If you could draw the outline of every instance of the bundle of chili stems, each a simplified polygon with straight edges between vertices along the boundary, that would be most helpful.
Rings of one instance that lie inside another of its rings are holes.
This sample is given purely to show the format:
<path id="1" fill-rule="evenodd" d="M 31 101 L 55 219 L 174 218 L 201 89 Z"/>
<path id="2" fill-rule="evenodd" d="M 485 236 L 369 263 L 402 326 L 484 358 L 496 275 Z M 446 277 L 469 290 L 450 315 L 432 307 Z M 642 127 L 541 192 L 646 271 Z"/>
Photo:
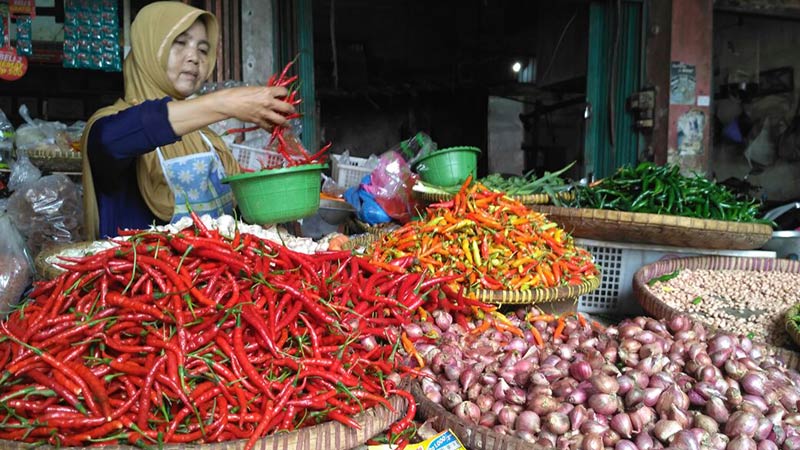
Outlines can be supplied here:
<path id="1" fill-rule="evenodd" d="M 465 315 L 487 306 L 441 290 L 444 279 L 424 279 L 398 265 L 375 264 L 346 252 L 325 252 L 310 257 L 247 233 L 227 238 L 208 228 L 194 215 L 195 226 L 176 234 L 147 231 L 125 232 L 129 239 L 114 248 L 81 258 L 64 258 L 66 272 L 54 280 L 37 284 L 27 300 L 0 325 L 0 439 L 65 446 L 124 444 L 158 446 L 168 443 L 207 443 L 243 439 L 251 449 L 258 439 L 281 430 L 292 430 L 331 420 L 359 429 L 354 415 L 378 404 L 393 409 L 387 398 L 398 395 L 406 400 L 408 411 L 389 430 L 390 441 L 407 443 L 406 432 L 416 412 L 412 395 L 397 386 L 403 376 L 414 374 L 413 359 L 401 349 L 409 345 L 407 335 L 401 339 L 402 327 L 431 306 L 430 298 L 453 314 Z"/>
<path id="2" fill-rule="evenodd" d="M 285 160 L 280 166 L 265 166 L 264 169 L 270 169 L 311 164 L 323 164 L 328 160 L 327 152 L 332 144 L 328 143 L 314 154 L 310 154 L 296 138 L 287 141 L 285 134 L 287 125 L 278 125 L 273 128 L 267 147 L 275 149 Z M 297 90 L 295 86 L 299 77 L 295 75 L 289 76 L 289 71 L 294 64 L 294 60 L 289 62 L 279 74 L 273 74 L 266 83 L 268 87 L 286 87 L 289 91 L 285 101 L 296 107 L 303 101 L 297 97 Z M 225 134 L 241 133 L 259 130 L 258 126 L 227 130 Z M 287 121 L 302 117 L 301 113 L 295 113 L 285 116 Z"/>
<path id="3" fill-rule="evenodd" d="M 473 289 L 502 290 L 523 290 L 554 287 L 562 285 L 578 285 L 600 273 L 586 250 L 575 246 L 573 238 L 543 214 L 533 211 L 501 192 L 492 192 L 479 183 L 473 183 L 470 176 L 452 200 L 430 205 L 423 221 L 413 221 L 385 235 L 371 247 L 372 262 L 407 262 L 413 271 L 423 271 L 438 276 L 451 276 L 454 281 L 467 284 Z"/>

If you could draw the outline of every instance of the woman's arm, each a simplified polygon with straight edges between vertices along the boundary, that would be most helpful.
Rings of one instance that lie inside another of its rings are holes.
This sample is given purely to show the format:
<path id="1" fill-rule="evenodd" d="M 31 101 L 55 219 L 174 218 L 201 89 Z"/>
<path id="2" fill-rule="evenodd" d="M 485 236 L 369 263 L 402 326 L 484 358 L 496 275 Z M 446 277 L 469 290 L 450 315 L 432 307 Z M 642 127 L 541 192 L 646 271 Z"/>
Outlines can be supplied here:
<path id="1" fill-rule="evenodd" d="M 253 123 L 265 129 L 269 129 L 276 125 L 282 125 L 286 120 L 284 116 L 293 113 L 294 109 L 292 105 L 280 99 L 288 94 L 287 89 L 282 87 L 238 87 L 217 91 L 188 100 L 168 102 L 167 106 L 169 121 L 176 135 L 182 136 L 213 123 L 230 118 L 235 118 L 247 123 Z"/>
<path id="2" fill-rule="evenodd" d="M 157 147 L 173 143 L 179 139 L 167 119 L 167 103 L 172 103 L 170 98 L 166 97 L 158 100 L 149 100 L 109 116 L 102 117 L 95 122 L 90 129 L 88 140 L 88 150 L 90 155 L 110 160 L 116 160 L 122 162 L 130 160 Z"/>

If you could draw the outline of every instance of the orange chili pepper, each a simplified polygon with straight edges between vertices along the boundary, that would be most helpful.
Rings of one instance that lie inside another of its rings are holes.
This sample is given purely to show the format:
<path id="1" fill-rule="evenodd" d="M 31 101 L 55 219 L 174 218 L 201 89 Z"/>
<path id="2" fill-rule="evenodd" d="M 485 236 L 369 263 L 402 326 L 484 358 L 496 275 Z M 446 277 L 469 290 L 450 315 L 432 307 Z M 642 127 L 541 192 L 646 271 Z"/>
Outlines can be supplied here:
<path id="1" fill-rule="evenodd" d="M 410 340 L 405 331 L 401 335 L 401 341 L 403 346 L 407 353 L 415 358 L 421 369 L 425 366 L 424 360 L 421 356 L 416 350 L 413 343 Z"/>
<path id="2" fill-rule="evenodd" d="M 541 348 L 544 344 L 544 343 L 543 339 L 538 329 L 537 328 L 532 326 L 530 329 L 537 346 Z"/>
<path id="3" fill-rule="evenodd" d="M 482 321 L 480 325 L 476 326 L 477 327 L 470 331 L 471 334 L 480 334 L 487 330 L 488 329 L 490 325 L 490 321 L 487 319 Z"/>
<path id="4" fill-rule="evenodd" d="M 560 339 L 562 337 L 562 333 L 564 329 L 566 324 L 565 317 L 562 315 L 563 316 L 559 317 L 557 326 L 554 332 L 553 337 L 554 340 Z"/>
<path id="5" fill-rule="evenodd" d="M 579 313 L 576 313 L 579 323 L 581 327 L 585 327 L 587 323 L 587 322 L 584 316 Z"/>
<path id="6" fill-rule="evenodd" d="M 543 314 L 541 315 L 537 315 L 531 316 L 526 318 L 528 322 L 533 322 L 541 320 L 543 321 L 550 322 L 557 319 L 551 314 Z"/>

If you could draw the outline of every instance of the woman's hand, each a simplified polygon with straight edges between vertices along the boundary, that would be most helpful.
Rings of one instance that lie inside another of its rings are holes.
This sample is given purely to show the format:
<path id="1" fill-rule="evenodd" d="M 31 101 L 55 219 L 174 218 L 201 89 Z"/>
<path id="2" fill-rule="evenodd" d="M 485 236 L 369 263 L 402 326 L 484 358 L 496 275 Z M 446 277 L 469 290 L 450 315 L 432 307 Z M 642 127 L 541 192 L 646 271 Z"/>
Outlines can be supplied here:
<path id="1" fill-rule="evenodd" d="M 283 125 L 286 121 L 286 116 L 295 112 L 294 106 L 283 100 L 288 94 L 288 90 L 284 87 L 238 87 L 218 91 L 210 95 L 220 96 L 218 100 L 226 116 L 235 118 L 247 123 L 253 123 L 265 129 L 271 129 L 277 125 Z"/>
<path id="2" fill-rule="evenodd" d="M 286 123 L 286 116 L 295 112 L 294 106 L 282 99 L 289 93 L 285 87 L 235 87 L 214 92 L 191 99 L 180 101 L 172 101 L 167 104 L 169 120 L 175 132 L 179 137 L 216 122 L 231 118 L 235 118 L 247 123 L 252 123 L 270 131 L 274 126 Z"/>

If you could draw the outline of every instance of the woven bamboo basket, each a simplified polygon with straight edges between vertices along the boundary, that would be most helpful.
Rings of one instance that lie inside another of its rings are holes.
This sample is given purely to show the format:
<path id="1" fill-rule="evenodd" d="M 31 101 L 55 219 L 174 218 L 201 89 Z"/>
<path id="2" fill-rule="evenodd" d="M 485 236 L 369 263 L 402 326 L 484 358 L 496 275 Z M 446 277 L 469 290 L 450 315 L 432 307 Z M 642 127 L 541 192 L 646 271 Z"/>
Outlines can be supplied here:
<path id="1" fill-rule="evenodd" d="M 800 346 L 800 325 L 791 318 L 795 316 L 800 315 L 800 304 L 798 304 L 793 307 L 787 311 L 784 318 L 785 322 L 785 328 L 792 341 L 798 346 Z"/>
<path id="2" fill-rule="evenodd" d="M 527 304 L 546 303 L 560 301 L 575 298 L 593 291 L 599 287 L 600 283 L 600 277 L 596 276 L 585 281 L 578 285 L 571 285 L 559 286 L 551 288 L 538 288 L 526 290 L 510 291 L 498 291 L 477 289 L 475 293 L 478 299 L 486 303 L 501 304 L 511 304 L 516 305 Z"/>
<path id="3" fill-rule="evenodd" d="M 553 203 L 551 197 L 547 194 L 531 194 L 527 195 L 509 195 L 508 197 L 526 205 L 540 205 Z M 415 198 L 420 201 L 428 204 L 447 201 L 453 198 L 455 194 L 443 193 L 436 193 L 416 192 L 415 190 L 414 194 Z M 570 201 L 574 199 L 574 193 L 570 192 L 562 192 L 557 194 L 558 198 L 563 201 Z"/>
<path id="4" fill-rule="evenodd" d="M 382 224 L 374 225 L 370 225 L 360 220 L 356 219 L 354 221 L 364 232 L 368 233 L 373 234 L 379 237 L 390 232 L 395 230 L 399 226 L 391 222 Z"/>
<path id="5" fill-rule="evenodd" d="M 403 417 L 407 408 L 406 400 L 398 396 L 393 396 L 388 400 L 396 412 L 391 411 L 382 405 L 376 406 L 354 416 L 355 420 L 362 426 L 359 430 L 351 428 L 338 422 L 332 421 L 290 432 L 284 432 L 268 436 L 258 441 L 254 448 L 262 450 L 288 450 L 293 449 L 316 450 L 351 449 L 364 443 L 369 439 L 381 434 L 393 423 Z M 242 450 L 245 446 L 246 440 L 239 440 L 221 443 L 184 445 L 165 445 L 159 448 L 166 450 L 194 449 L 203 450 Z M 4 440 L 0 440 L 0 448 L 10 450 L 26 450 L 31 448 L 31 444 Z M 107 450 L 134 450 L 140 447 L 122 445 L 102 447 Z M 62 450 L 77 450 L 79 447 L 58 447 Z M 51 446 L 41 446 L 36 449 L 55 449 Z"/>
<path id="6" fill-rule="evenodd" d="M 669 319 L 676 315 L 687 314 L 667 304 L 649 290 L 647 284 L 652 278 L 671 273 L 680 269 L 733 270 L 800 273 L 800 261 L 794 261 L 786 259 L 730 257 L 718 256 L 708 256 L 704 257 L 695 257 L 679 258 L 661 261 L 643 266 L 634 274 L 633 287 L 634 294 L 638 302 L 647 314 L 657 319 Z M 705 321 L 693 314 L 694 319 L 703 323 L 712 330 L 716 329 L 716 325 L 710 321 Z M 744 317 L 752 316 L 751 312 L 742 308 L 741 312 Z M 797 353 L 791 352 L 792 356 L 797 357 Z"/>
<path id="7" fill-rule="evenodd" d="M 596 209 L 558 207 L 546 205 L 531 205 L 532 209 L 543 213 L 575 237 L 608 241 L 667 245 L 681 247 L 713 249 L 747 250 L 761 248 L 772 236 L 772 228 L 767 224 L 733 222 L 701 219 L 669 215 L 650 214 Z"/>
<path id="8" fill-rule="evenodd" d="M 365 234 L 356 235 L 352 236 L 348 241 L 342 244 L 342 249 L 349 251 L 357 250 L 360 248 L 365 248 L 377 240 L 381 239 L 380 235 L 369 233 L 363 233 Z"/>
<path id="9" fill-rule="evenodd" d="M 45 147 L 47 148 L 36 148 L 28 150 L 27 154 L 32 163 L 38 168 L 45 171 L 68 172 L 80 172 L 82 167 L 82 153 L 74 151 L 66 151 L 55 148 Z"/>

